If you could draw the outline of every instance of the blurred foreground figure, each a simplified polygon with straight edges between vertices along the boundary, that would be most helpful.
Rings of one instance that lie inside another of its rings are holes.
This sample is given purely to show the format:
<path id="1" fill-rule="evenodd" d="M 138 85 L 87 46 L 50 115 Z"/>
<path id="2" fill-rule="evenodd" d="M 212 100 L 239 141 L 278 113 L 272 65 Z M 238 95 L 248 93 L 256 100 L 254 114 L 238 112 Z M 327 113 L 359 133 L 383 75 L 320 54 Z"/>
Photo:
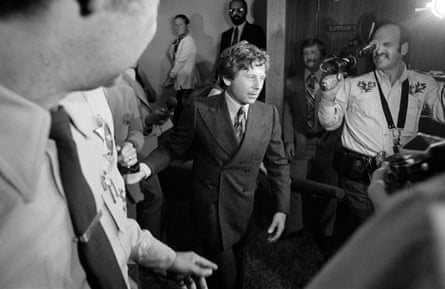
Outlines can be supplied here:
<path id="1" fill-rule="evenodd" d="M 135 221 L 125 218 L 125 191 L 120 189 L 123 183 L 116 166 L 116 151 L 113 140 L 111 115 L 102 91 L 98 89 L 90 95 L 75 93 L 64 99 L 67 92 L 86 90 L 112 83 L 115 78 L 138 59 L 155 33 L 158 1 L 68 0 L 48 1 L 2 1 L 0 5 L 0 37 L 7 45 L 0 46 L 0 139 L 0 244 L 0 283 L 2 288 L 104 288 L 130 288 L 126 264 L 132 261 L 164 272 L 168 271 L 184 275 L 188 285 L 192 286 L 195 279 L 205 289 L 204 276 L 209 276 L 217 266 L 193 253 L 177 253 L 156 239 L 147 231 L 141 230 Z"/>
<path id="2" fill-rule="evenodd" d="M 383 171 L 378 169 L 375 173 L 370 185 L 369 193 L 372 199 L 377 201 L 378 214 L 372 218 L 357 231 L 345 245 L 315 277 L 306 289 L 342 289 L 346 288 L 363 289 L 420 289 L 445 288 L 445 173 L 410 188 L 395 192 L 393 196 L 388 196 L 383 185 Z"/>

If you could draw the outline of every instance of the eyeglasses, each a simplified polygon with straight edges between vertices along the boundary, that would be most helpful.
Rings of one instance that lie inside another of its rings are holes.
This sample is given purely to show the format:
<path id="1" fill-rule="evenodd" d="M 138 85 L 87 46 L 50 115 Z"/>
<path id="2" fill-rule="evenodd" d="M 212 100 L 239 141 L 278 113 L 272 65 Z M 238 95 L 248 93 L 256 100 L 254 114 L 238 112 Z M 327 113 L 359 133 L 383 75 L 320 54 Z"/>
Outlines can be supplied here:
<path id="1" fill-rule="evenodd" d="M 230 8 L 229 11 L 230 14 L 235 14 L 237 12 L 241 13 L 241 14 L 245 12 L 245 8 Z"/>

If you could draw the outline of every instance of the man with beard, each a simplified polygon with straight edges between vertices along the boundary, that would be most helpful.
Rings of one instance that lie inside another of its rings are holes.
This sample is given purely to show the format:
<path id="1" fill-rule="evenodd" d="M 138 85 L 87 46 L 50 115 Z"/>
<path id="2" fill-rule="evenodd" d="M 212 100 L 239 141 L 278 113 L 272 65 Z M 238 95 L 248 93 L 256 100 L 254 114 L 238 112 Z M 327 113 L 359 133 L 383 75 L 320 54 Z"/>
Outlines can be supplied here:
<path id="1" fill-rule="evenodd" d="M 401 25 L 386 21 L 377 26 L 371 41 L 377 46 L 373 52 L 373 59 L 376 69 L 360 76 L 344 80 L 340 74 L 326 77 L 322 81 L 322 85 L 328 88 L 323 94 L 319 107 L 319 121 L 328 130 L 338 129 L 344 121 L 341 139 L 342 147 L 335 152 L 334 163 L 340 176 L 340 185 L 346 191 L 345 201 L 352 231 L 365 221 L 374 211 L 373 205 L 366 192 L 372 172 L 378 167 L 382 159 L 397 152 L 400 146 L 404 144 L 417 132 L 420 116 L 424 106 L 429 109 L 432 118 L 443 123 L 445 119 L 444 114 L 444 95 L 443 90 L 432 77 L 408 69 L 402 58 L 408 53 L 408 33 Z"/>
<path id="2" fill-rule="evenodd" d="M 325 45 L 321 40 L 314 38 L 307 38 L 301 45 L 301 54 L 305 67 L 301 72 L 287 79 L 283 122 L 283 135 L 286 153 L 290 161 L 292 179 L 309 179 L 332 185 L 337 185 L 337 175 L 332 167 L 333 149 L 338 141 L 338 134 L 326 131 L 318 122 L 317 111 L 321 96 L 319 82 L 322 77 L 322 72 L 319 67 L 322 60 L 326 53 Z M 336 200 L 323 201 L 303 196 L 305 223 L 311 227 L 324 230 L 323 235 L 332 235 L 333 224 L 336 208 Z M 291 196 L 290 214 L 286 226 L 285 236 L 298 232 L 302 228 L 301 205 L 301 196 L 295 192 Z M 326 210 L 323 209 L 327 205 Z"/>
<path id="3" fill-rule="evenodd" d="M 266 48 L 266 40 L 264 30 L 260 26 L 250 23 L 246 20 L 248 11 L 248 7 L 246 1 L 242 0 L 231 0 L 229 7 L 229 15 L 231 20 L 234 25 L 235 26 L 223 32 L 221 40 L 220 49 L 220 53 L 226 48 L 235 44 L 242 40 L 245 40 L 255 45 L 259 48 L 264 49 Z"/>

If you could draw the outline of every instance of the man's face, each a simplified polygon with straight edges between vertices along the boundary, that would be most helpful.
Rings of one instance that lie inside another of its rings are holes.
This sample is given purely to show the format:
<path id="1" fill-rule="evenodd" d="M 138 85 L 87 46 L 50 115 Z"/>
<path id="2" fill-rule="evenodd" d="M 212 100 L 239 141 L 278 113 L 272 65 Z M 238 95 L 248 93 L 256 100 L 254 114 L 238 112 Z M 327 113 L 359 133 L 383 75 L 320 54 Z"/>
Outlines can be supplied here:
<path id="1" fill-rule="evenodd" d="M 173 25 L 176 35 L 181 35 L 186 33 L 188 29 L 187 30 L 187 25 L 183 19 L 179 17 L 175 19 Z"/>
<path id="2" fill-rule="evenodd" d="M 304 63 L 306 68 L 311 71 L 315 71 L 319 69 L 320 64 L 321 60 L 321 54 L 318 46 L 316 45 L 315 45 L 303 48 L 302 54 Z"/>
<path id="3" fill-rule="evenodd" d="M 376 42 L 377 46 L 373 53 L 373 60 L 375 65 L 377 69 L 382 70 L 390 70 L 395 68 L 399 66 L 401 62 L 403 56 L 401 52 L 400 41 L 400 32 L 397 26 L 393 25 L 385 25 L 378 29 L 375 33 L 372 40 Z"/>
<path id="4" fill-rule="evenodd" d="M 246 7 L 244 6 L 243 2 L 237 1 L 235 1 L 230 4 L 229 11 L 229 15 L 231 20 L 233 24 L 237 26 L 245 22 L 247 15 Z"/>
<path id="5" fill-rule="evenodd" d="M 253 104 L 258 97 L 263 87 L 266 76 L 266 69 L 265 65 L 256 66 L 255 63 L 252 67 L 247 70 L 240 70 L 235 76 L 234 80 L 229 80 L 224 78 L 224 81 L 227 86 L 227 90 L 231 97 L 240 104 Z"/>

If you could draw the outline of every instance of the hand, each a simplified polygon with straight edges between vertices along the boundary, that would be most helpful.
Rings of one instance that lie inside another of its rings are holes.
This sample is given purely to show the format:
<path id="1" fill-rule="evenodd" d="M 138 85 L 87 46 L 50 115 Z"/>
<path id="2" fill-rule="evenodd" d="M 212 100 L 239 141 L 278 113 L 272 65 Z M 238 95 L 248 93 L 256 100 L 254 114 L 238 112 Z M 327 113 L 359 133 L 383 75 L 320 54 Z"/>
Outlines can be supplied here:
<path id="1" fill-rule="evenodd" d="M 322 97 L 322 98 L 333 102 L 335 99 L 337 93 L 343 85 L 344 81 L 344 79 L 343 74 L 339 73 L 336 75 L 328 75 L 322 78 L 320 85 L 321 85 Z"/>
<path id="2" fill-rule="evenodd" d="M 156 107 L 158 108 L 154 109 L 152 113 L 154 114 L 156 120 L 155 123 L 157 124 L 161 124 L 163 123 L 169 118 L 170 114 L 169 110 L 165 107 Z"/>
<path id="3" fill-rule="evenodd" d="M 287 158 L 292 158 L 292 160 L 295 156 L 295 147 L 294 143 L 290 142 L 292 143 L 286 143 L 285 145 L 285 149 L 286 155 L 289 157 Z"/>
<path id="4" fill-rule="evenodd" d="M 154 124 L 159 124 L 165 122 L 168 118 L 170 114 L 168 110 L 165 108 L 163 107 L 159 107 L 155 109 L 150 114 L 146 116 L 144 121 L 146 126 L 148 127 L 153 125 Z"/>
<path id="5" fill-rule="evenodd" d="M 118 164 L 124 167 L 130 167 L 136 164 L 138 160 L 137 159 L 137 155 L 136 150 L 133 145 L 132 143 L 127 142 L 126 141 L 122 147 L 118 147 Z"/>
<path id="6" fill-rule="evenodd" d="M 151 176 L 152 172 L 150 168 L 144 163 L 141 162 L 139 166 L 139 171 L 135 173 L 131 174 L 128 174 L 124 175 L 124 179 L 126 184 L 134 184 L 138 183 L 142 180 L 147 178 Z"/>
<path id="7" fill-rule="evenodd" d="M 268 242 L 273 242 L 277 241 L 283 232 L 285 227 L 286 218 L 286 214 L 285 214 L 281 212 L 276 212 L 273 217 L 272 222 L 267 231 L 269 235 L 267 239 Z"/>
<path id="8" fill-rule="evenodd" d="M 208 287 L 206 281 L 204 277 L 181 276 L 180 276 L 178 281 L 177 279 L 177 281 L 180 289 L 198 289 L 196 288 L 203 289 L 208 289 Z"/>
<path id="9" fill-rule="evenodd" d="M 383 162 L 382 166 L 376 170 L 374 172 L 372 176 L 370 184 L 367 189 L 368 195 L 372 202 L 377 212 L 383 207 L 387 203 L 389 196 L 386 190 L 386 186 L 384 180 L 384 176 L 389 166 L 388 162 Z"/>
<path id="10" fill-rule="evenodd" d="M 207 285 L 204 278 L 209 276 L 217 269 L 217 265 L 210 261 L 200 256 L 193 252 L 176 252 L 176 257 L 173 264 L 169 269 L 169 271 L 185 276 L 182 280 L 185 282 L 180 282 L 181 288 L 196 288 L 207 289 Z"/>

